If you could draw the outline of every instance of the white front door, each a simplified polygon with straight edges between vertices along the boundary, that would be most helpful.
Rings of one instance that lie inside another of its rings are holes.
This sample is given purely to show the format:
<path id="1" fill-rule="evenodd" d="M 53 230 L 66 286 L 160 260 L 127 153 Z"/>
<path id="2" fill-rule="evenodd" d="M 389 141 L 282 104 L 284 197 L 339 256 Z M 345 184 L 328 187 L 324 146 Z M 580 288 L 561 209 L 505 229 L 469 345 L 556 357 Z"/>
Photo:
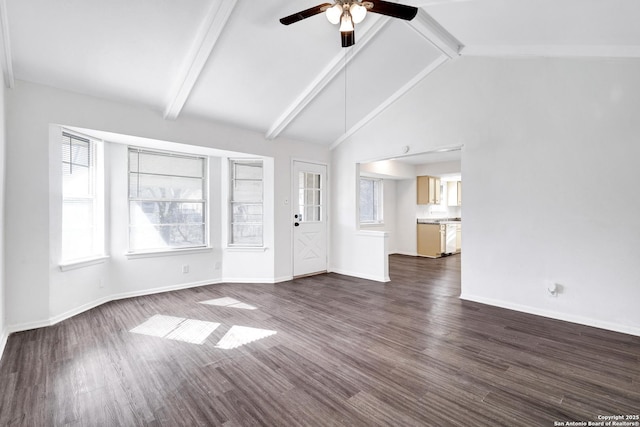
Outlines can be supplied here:
<path id="1" fill-rule="evenodd" d="M 293 216 L 292 220 L 293 232 L 293 277 L 327 271 L 327 223 L 326 200 L 327 196 L 326 179 L 326 165 L 294 161 L 293 174 Z"/>

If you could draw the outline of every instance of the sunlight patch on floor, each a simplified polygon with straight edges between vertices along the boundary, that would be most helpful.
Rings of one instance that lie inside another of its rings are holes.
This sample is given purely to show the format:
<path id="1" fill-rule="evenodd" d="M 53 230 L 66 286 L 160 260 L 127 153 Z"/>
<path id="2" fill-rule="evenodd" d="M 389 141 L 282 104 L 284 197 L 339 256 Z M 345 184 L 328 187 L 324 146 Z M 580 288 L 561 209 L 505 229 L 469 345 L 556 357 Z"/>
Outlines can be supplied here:
<path id="1" fill-rule="evenodd" d="M 224 349 L 233 349 L 260 339 L 268 337 L 277 333 L 276 331 L 263 329 L 233 325 L 230 329 L 220 340 L 216 345 L 217 348 Z"/>
<path id="2" fill-rule="evenodd" d="M 220 298 L 199 302 L 202 304 L 217 306 L 253 310 L 257 309 L 257 307 L 244 303 L 233 298 L 227 297 Z"/>
<path id="3" fill-rule="evenodd" d="M 154 315 L 146 321 L 134 328 L 129 332 L 140 334 L 187 342 L 197 344 L 202 344 L 215 329 L 221 325 L 219 323 L 162 315 Z"/>

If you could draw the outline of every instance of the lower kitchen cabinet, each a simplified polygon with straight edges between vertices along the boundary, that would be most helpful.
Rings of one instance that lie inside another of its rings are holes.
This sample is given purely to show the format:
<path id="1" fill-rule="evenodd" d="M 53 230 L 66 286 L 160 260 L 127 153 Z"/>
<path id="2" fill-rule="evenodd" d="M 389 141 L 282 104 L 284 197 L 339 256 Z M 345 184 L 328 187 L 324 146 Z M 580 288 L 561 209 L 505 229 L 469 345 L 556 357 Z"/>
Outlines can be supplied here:
<path id="1" fill-rule="evenodd" d="M 417 226 L 417 251 L 418 255 L 428 257 L 440 257 L 445 251 L 445 244 L 444 227 L 439 224 L 423 224 L 419 223 Z"/>

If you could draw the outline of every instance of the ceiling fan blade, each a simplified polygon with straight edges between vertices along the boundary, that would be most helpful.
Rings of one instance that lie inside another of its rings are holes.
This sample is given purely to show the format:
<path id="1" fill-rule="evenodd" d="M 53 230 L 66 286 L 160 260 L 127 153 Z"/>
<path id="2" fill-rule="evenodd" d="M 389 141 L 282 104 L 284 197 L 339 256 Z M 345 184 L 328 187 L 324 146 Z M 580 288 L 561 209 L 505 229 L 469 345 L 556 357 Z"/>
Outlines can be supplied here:
<path id="1" fill-rule="evenodd" d="M 372 12 L 397 18 L 407 20 L 412 20 L 416 15 L 418 11 L 418 8 L 401 4 L 389 2 L 381 0 L 373 0 L 370 2 L 374 5 L 370 8 L 367 9 Z"/>
<path id="2" fill-rule="evenodd" d="M 323 12 L 329 7 L 333 5 L 329 3 L 324 3 L 319 5 L 296 13 L 280 19 L 280 22 L 285 25 L 289 25 L 293 23 L 297 22 Z"/>

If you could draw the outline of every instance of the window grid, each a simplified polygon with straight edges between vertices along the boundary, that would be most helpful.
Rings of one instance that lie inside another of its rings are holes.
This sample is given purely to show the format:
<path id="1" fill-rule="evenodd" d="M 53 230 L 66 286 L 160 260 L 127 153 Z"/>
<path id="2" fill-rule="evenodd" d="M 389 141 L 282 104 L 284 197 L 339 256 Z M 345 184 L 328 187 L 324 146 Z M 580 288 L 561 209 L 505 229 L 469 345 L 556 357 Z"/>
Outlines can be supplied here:
<path id="1" fill-rule="evenodd" d="M 95 256 L 104 255 L 104 228 L 102 224 L 103 217 L 100 212 L 102 206 L 101 197 L 97 190 L 98 156 L 97 142 L 63 131 L 61 144 L 62 160 L 62 201 L 61 262 L 70 262 Z"/>
<path id="2" fill-rule="evenodd" d="M 229 245 L 239 247 L 245 246 L 250 247 L 263 247 L 263 161 L 252 159 L 230 159 L 229 163 L 230 167 L 229 222 Z"/>
<path id="3" fill-rule="evenodd" d="M 208 243 L 207 204 L 207 161 L 205 157 L 141 149 L 129 147 L 129 252 L 136 252 L 183 249 L 206 247 Z"/>
<path id="4" fill-rule="evenodd" d="M 298 179 L 299 184 L 298 207 L 299 205 L 298 218 L 299 222 L 322 222 L 322 199 L 321 174 L 310 172 L 300 172 Z"/>
<path id="5" fill-rule="evenodd" d="M 360 222 L 364 224 L 379 224 L 383 222 L 382 191 L 383 182 L 381 179 L 361 177 L 360 180 Z"/>

